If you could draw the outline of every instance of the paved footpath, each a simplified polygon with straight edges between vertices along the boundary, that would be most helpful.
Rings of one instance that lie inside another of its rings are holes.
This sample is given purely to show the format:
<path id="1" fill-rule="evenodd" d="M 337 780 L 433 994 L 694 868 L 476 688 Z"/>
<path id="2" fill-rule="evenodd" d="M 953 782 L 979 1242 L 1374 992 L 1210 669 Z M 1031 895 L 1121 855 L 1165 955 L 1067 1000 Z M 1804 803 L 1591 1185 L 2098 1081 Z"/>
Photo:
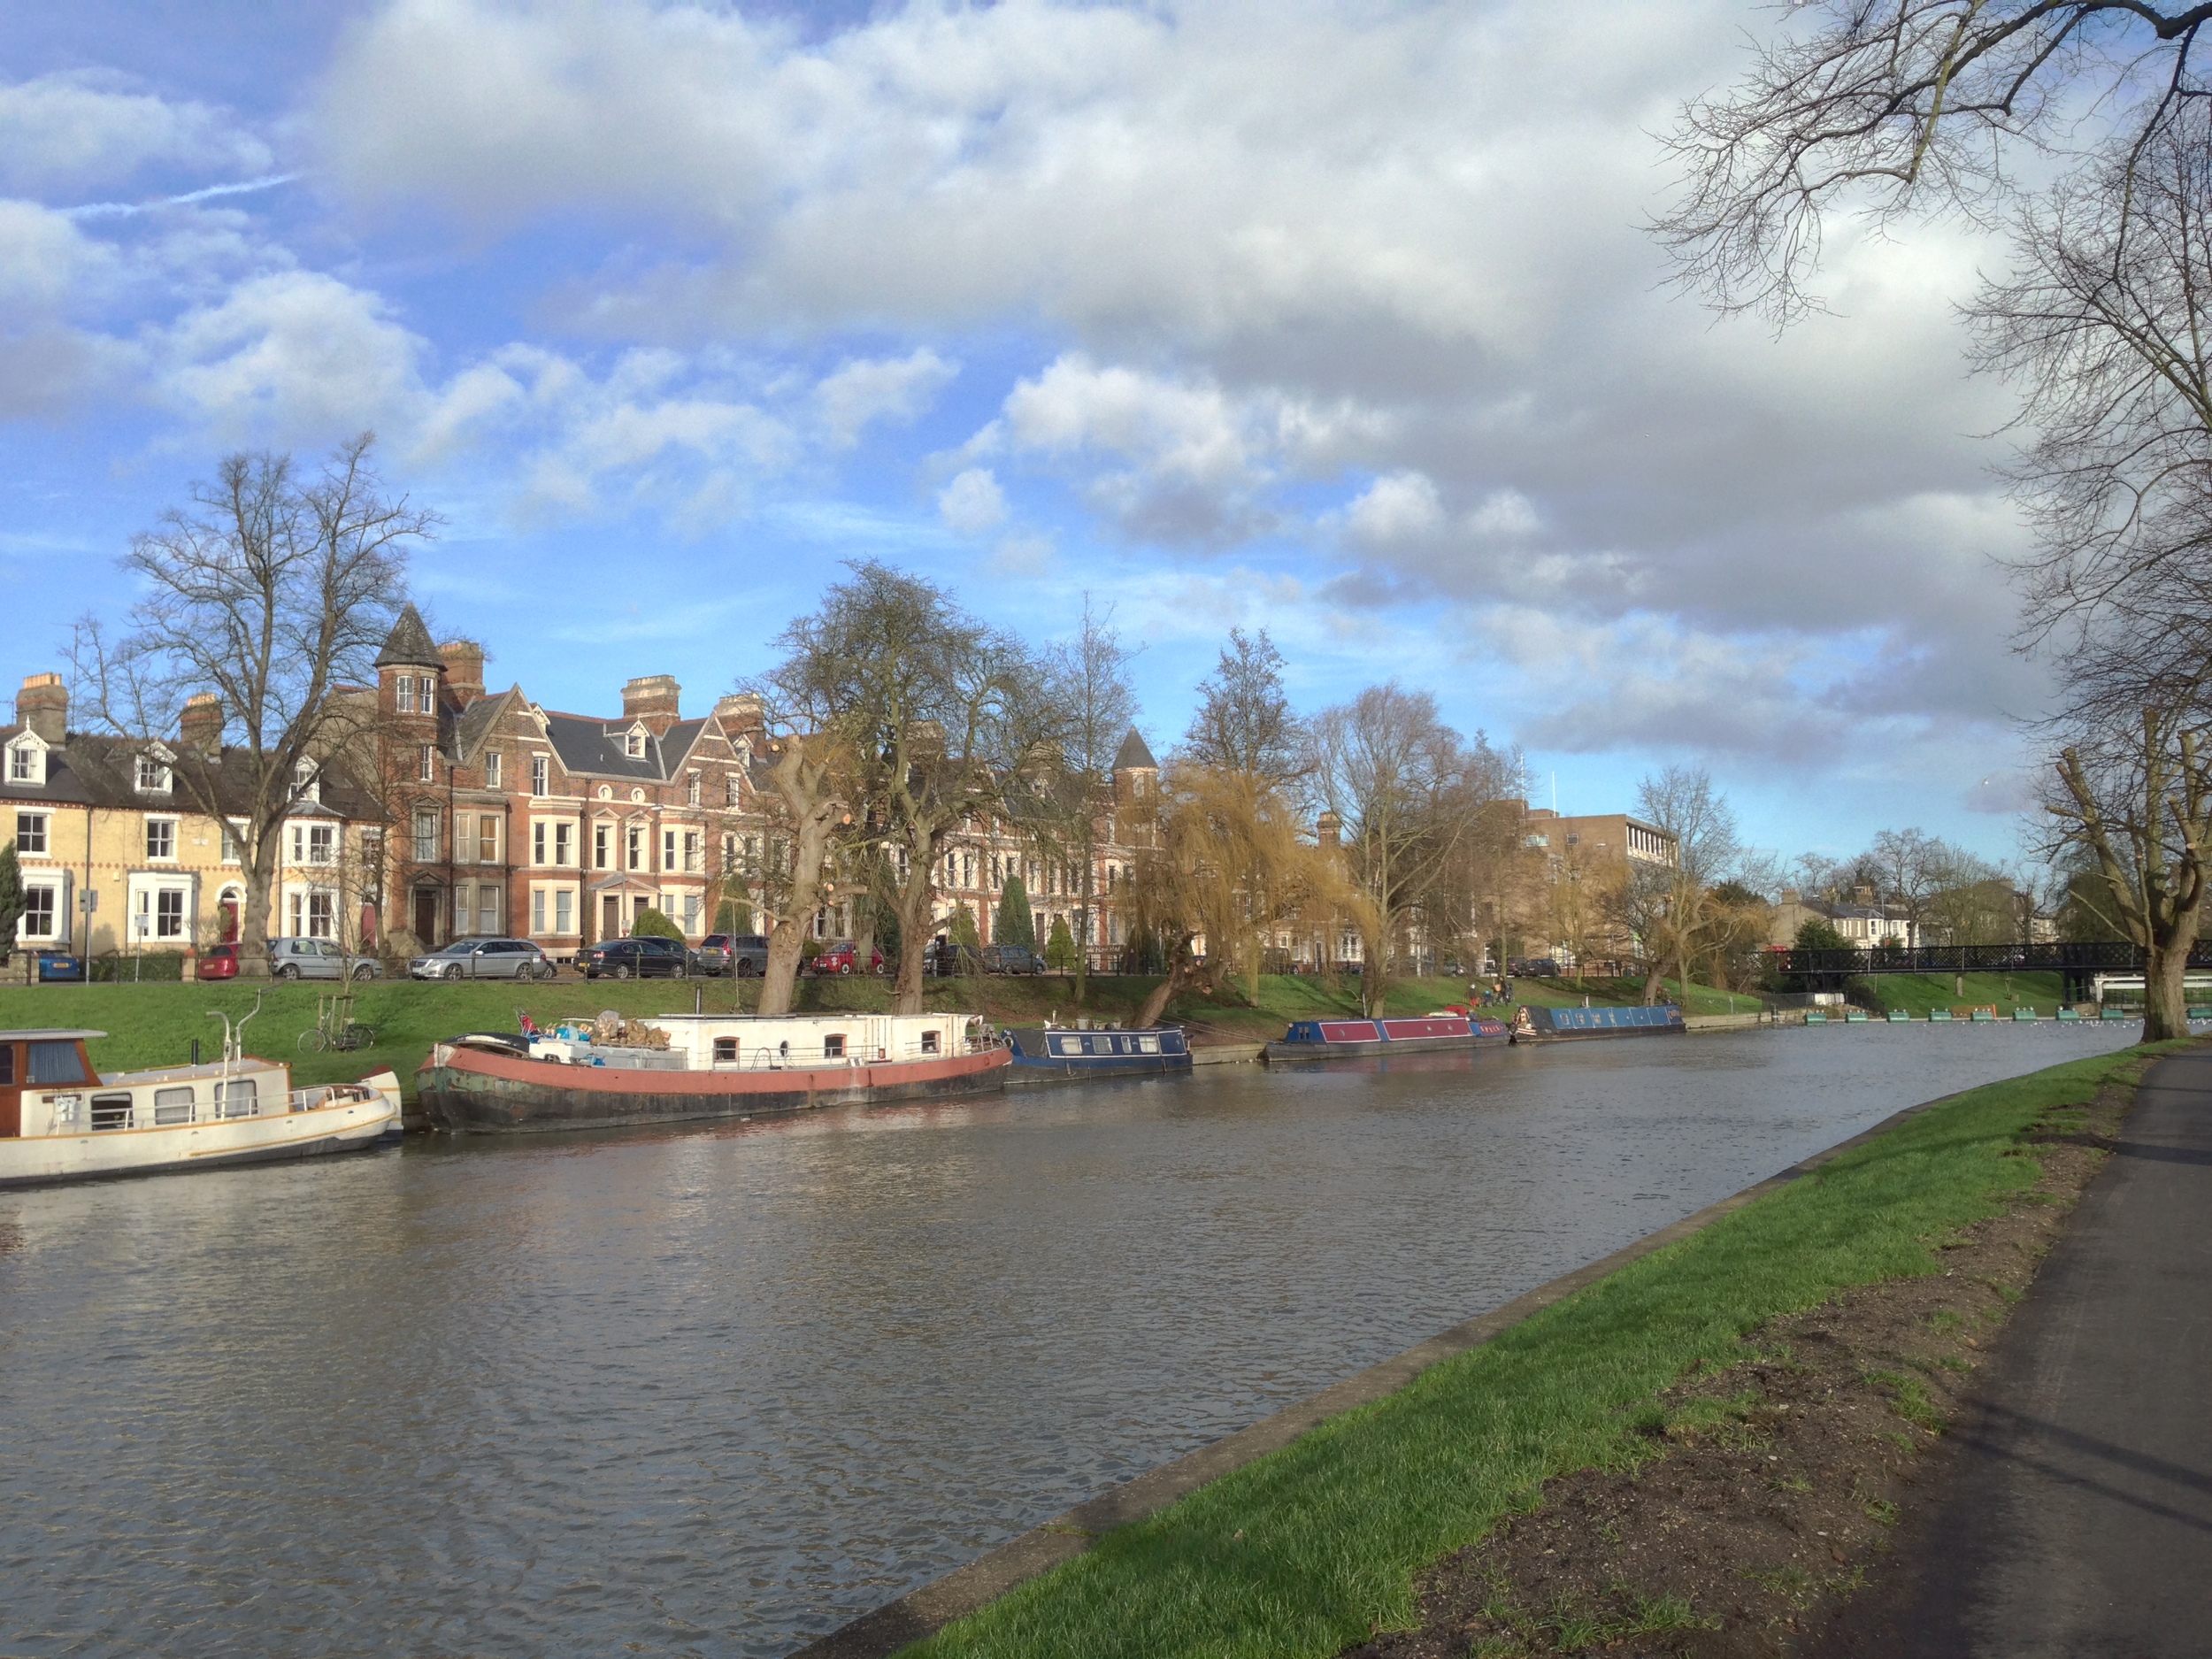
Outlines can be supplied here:
<path id="1" fill-rule="evenodd" d="M 1877 1568 L 1823 1648 L 1835 1654 L 1997 1659 L 2212 1655 L 2212 1050 L 2166 1057 L 2151 1071 L 2122 1130 L 2116 1153 L 2099 1173 L 1983 1371 L 1978 1410 L 1956 1425 L 1937 1506 L 1901 1531 L 1888 1569 Z"/>

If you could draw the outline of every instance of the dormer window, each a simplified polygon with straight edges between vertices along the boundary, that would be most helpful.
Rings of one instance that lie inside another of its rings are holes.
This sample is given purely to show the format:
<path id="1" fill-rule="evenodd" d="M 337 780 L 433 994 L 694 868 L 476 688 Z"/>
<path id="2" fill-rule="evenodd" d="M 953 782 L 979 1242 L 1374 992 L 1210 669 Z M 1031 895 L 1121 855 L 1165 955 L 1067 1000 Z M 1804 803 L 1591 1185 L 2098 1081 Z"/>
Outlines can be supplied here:
<path id="1" fill-rule="evenodd" d="M 296 766 L 296 791 L 300 801 L 319 803 L 319 775 L 314 762 L 303 760 Z"/>
<path id="2" fill-rule="evenodd" d="M 161 756 L 152 751 L 139 755 L 136 764 L 136 787 L 140 792 L 168 794 L 172 787 L 172 770 Z"/>
<path id="3" fill-rule="evenodd" d="M 648 733 L 641 725 L 631 728 L 626 735 L 625 745 L 626 755 L 632 758 L 641 758 L 645 756 Z"/>
<path id="4" fill-rule="evenodd" d="M 34 735 L 27 735 L 8 748 L 6 778 L 11 785 L 42 785 L 46 781 L 45 750 L 43 743 Z"/>

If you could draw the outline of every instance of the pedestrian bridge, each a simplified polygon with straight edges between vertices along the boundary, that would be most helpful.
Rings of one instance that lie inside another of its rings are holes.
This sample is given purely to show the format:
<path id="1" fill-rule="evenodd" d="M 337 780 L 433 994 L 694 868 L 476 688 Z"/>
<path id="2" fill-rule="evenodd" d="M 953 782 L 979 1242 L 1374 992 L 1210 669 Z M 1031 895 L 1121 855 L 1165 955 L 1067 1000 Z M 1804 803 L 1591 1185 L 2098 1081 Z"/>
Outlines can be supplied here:
<path id="1" fill-rule="evenodd" d="M 1954 974 L 2018 972 L 2061 972 L 2067 1001 L 2088 1000 L 2092 984 L 2100 976 L 2132 975 L 2139 985 L 2146 965 L 2146 952 L 2130 941 L 2056 941 L 2034 943 L 1826 949 L 1784 949 L 1768 953 L 1776 971 L 1803 978 L 1817 988 L 1829 988 L 1849 978 L 1881 974 Z M 2200 940 L 2191 953 L 2188 967 L 2212 972 L 2212 941 Z"/>

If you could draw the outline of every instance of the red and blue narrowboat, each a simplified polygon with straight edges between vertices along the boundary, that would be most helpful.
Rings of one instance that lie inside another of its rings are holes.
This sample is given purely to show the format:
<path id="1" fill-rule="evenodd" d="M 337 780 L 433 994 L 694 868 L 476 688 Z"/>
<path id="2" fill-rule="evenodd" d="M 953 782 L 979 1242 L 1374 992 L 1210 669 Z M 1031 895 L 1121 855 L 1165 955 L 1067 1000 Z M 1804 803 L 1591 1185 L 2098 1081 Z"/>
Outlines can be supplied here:
<path id="1" fill-rule="evenodd" d="M 1484 1045 L 1505 1043 L 1509 1028 L 1502 1022 L 1486 1016 L 1444 1013 L 1412 1018 L 1374 1019 L 1320 1019 L 1293 1022 L 1282 1038 L 1268 1044 L 1263 1053 L 1269 1061 L 1329 1059 L 1418 1052 L 1464 1052 Z"/>

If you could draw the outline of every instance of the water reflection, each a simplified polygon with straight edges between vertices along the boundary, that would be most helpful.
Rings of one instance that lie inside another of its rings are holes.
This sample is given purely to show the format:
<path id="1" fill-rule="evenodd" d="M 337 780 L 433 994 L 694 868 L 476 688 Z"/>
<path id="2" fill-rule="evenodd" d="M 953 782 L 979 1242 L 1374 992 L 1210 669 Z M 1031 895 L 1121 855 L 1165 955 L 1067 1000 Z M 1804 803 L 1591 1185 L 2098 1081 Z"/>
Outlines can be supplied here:
<path id="1" fill-rule="evenodd" d="M 0 1403 L 11 1429 L 0 1536 L 12 1574 L 0 1609 L 0 1650 L 25 1655 L 136 1652 L 779 1654 L 1055 1511 L 1659 1226 L 1918 1100 L 2123 1041 L 2116 1030 L 1918 1027 L 1782 1033 L 1489 1052 L 1466 1061 L 1266 1074 L 1247 1067 L 785 1122 L 488 1143 L 417 1143 L 397 1156 L 0 1196 Z"/>

